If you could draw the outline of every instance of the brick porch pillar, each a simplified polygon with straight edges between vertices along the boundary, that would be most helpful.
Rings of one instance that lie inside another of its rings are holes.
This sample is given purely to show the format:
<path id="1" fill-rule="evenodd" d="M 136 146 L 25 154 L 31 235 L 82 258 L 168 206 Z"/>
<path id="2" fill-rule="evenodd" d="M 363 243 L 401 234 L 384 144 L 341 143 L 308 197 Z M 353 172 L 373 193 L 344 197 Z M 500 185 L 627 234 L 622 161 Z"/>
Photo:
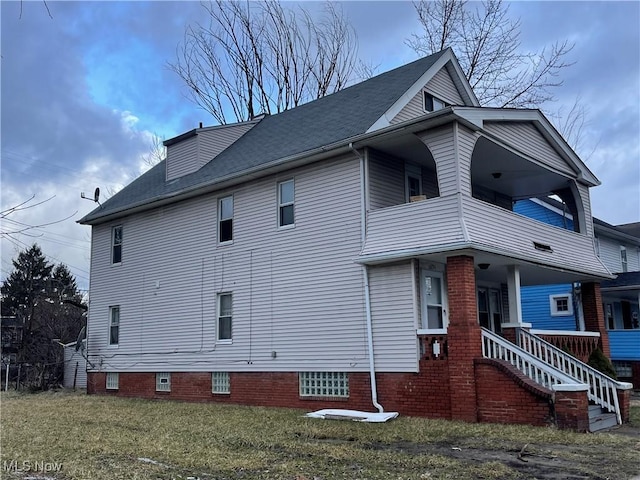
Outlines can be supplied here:
<path id="1" fill-rule="evenodd" d="M 605 355 L 610 358 L 610 350 L 608 334 L 606 329 L 600 287 L 600 283 L 590 282 L 583 282 L 581 286 L 582 304 L 584 317 L 585 329 L 587 331 L 600 332 L 600 338 L 599 347 Z"/>
<path id="2" fill-rule="evenodd" d="M 474 258 L 467 256 L 448 257 L 446 270 L 447 274 L 447 286 L 449 310 L 448 345 L 449 372 L 451 399 L 451 413 L 452 419 L 474 422 L 478 422 L 475 378 L 474 359 L 482 356 L 481 339 L 481 331 L 477 319 L 476 285 L 474 267 Z"/>
<path id="3" fill-rule="evenodd" d="M 589 430 L 589 405 L 587 393 L 589 386 L 582 384 L 559 384 L 552 387 L 554 394 L 554 402 L 556 421 L 558 428 L 563 429 L 569 429 L 581 432 L 585 432 Z"/>

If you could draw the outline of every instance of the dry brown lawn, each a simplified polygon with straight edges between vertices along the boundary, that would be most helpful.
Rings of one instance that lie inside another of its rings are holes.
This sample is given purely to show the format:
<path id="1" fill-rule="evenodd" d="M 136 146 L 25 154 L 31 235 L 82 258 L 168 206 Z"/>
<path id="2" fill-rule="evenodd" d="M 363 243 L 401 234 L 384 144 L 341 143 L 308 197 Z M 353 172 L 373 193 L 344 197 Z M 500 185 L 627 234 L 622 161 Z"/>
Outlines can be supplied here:
<path id="1" fill-rule="evenodd" d="M 125 399 L 65 392 L 33 394 L 1 394 L 1 479 L 63 480 L 68 479 L 193 479 L 276 479 L 299 480 L 367 479 L 628 479 L 640 474 L 640 407 L 633 407 L 632 425 L 606 433 L 580 434 L 555 429 L 504 425 L 473 424 L 403 417 L 385 424 L 369 424 L 309 419 L 299 410 Z"/>

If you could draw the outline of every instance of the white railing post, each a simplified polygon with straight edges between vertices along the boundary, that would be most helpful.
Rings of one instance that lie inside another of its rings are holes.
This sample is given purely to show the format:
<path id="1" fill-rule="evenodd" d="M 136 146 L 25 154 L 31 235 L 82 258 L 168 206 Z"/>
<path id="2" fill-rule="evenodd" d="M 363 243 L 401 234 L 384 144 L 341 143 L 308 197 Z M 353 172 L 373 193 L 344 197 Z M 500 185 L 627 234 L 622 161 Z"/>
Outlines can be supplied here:
<path id="1" fill-rule="evenodd" d="M 631 384 L 616 381 L 567 353 L 541 338 L 528 332 L 521 330 L 518 335 L 520 343 L 526 352 L 553 367 L 573 379 L 574 383 L 584 383 L 589 386 L 588 395 L 589 399 L 609 411 L 616 413 L 618 424 L 622 423 L 621 413 L 618 400 L 617 389 L 624 390 L 632 388 Z"/>

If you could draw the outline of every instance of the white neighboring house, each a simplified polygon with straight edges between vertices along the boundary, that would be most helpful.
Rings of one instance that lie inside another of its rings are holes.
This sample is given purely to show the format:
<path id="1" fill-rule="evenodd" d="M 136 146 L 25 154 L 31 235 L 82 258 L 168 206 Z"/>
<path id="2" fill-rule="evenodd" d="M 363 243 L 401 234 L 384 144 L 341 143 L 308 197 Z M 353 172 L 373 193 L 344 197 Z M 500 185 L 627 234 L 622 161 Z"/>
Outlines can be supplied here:
<path id="1" fill-rule="evenodd" d="M 76 350 L 77 341 L 64 345 L 64 367 L 63 386 L 66 388 L 77 388 L 86 389 L 87 385 L 87 364 L 86 359 L 83 355 L 81 350 Z M 86 346 L 86 340 L 83 341 Z"/>

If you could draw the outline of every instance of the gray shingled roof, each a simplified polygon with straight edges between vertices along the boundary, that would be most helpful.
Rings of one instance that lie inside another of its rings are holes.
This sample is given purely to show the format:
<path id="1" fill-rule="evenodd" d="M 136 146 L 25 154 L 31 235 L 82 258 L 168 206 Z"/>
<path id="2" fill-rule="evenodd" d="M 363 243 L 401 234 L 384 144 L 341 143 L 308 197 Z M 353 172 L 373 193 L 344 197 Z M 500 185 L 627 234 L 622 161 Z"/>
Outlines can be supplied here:
<path id="1" fill-rule="evenodd" d="M 610 288 L 629 287 L 635 287 L 640 286 L 640 272 L 626 272 L 622 273 L 616 273 L 617 277 L 614 279 L 601 282 L 601 288 L 604 289 Z"/>
<path id="2" fill-rule="evenodd" d="M 441 57 L 442 51 L 387 72 L 327 96 L 278 114 L 266 117 L 237 141 L 211 161 L 197 171 L 174 180 L 167 182 L 165 161 L 158 164 L 83 218 L 78 222 L 88 223 L 129 208 L 179 193 L 183 190 L 197 186 L 215 183 L 217 179 L 237 175 L 265 164 L 339 142 L 364 133 Z"/>

